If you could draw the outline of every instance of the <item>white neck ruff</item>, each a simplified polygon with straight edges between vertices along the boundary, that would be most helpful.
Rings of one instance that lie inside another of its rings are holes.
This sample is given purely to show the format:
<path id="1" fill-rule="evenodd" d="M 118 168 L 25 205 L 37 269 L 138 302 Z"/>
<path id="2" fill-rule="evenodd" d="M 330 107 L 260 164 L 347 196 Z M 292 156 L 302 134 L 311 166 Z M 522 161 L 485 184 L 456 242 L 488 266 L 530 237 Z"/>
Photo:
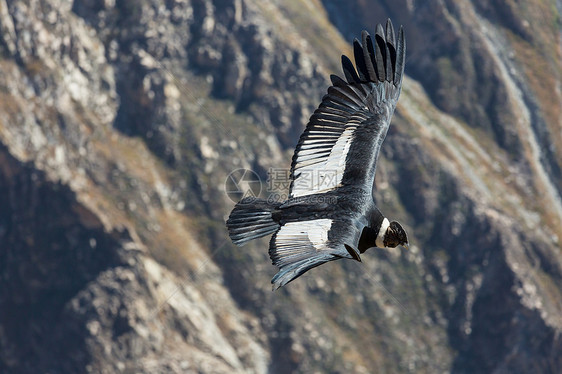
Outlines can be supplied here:
<path id="1" fill-rule="evenodd" d="M 385 248 L 384 243 L 384 237 L 387 230 L 390 224 L 389 220 L 385 217 L 384 219 L 379 230 L 375 243 L 377 247 L 381 248 Z"/>

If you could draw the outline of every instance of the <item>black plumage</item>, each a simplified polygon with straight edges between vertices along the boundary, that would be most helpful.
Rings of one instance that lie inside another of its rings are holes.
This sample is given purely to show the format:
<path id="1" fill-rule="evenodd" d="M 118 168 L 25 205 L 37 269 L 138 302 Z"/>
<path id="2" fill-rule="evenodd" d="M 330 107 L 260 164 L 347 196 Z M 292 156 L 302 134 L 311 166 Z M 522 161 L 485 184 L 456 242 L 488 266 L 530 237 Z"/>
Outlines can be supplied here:
<path id="1" fill-rule="evenodd" d="M 374 204 L 372 192 L 378 156 L 400 93 L 404 68 L 405 42 L 402 26 L 396 39 L 392 23 L 388 20 L 385 27 L 377 25 L 374 39 L 364 30 L 361 40 L 353 41 L 355 66 L 346 56 L 342 56 L 342 67 L 345 79 L 331 75 L 332 85 L 311 117 L 296 147 L 291 166 L 291 183 L 288 201 L 273 204 L 261 199 L 247 198 L 239 202 L 233 210 L 227 222 L 230 235 L 235 244 L 241 245 L 250 240 L 273 233 L 269 251 L 273 264 L 279 267 L 279 272 L 271 279 L 275 289 L 284 285 L 310 269 L 326 262 L 342 258 L 361 260 L 359 254 L 372 247 L 393 247 L 408 244 L 406 233 L 399 223 L 388 221 Z"/>

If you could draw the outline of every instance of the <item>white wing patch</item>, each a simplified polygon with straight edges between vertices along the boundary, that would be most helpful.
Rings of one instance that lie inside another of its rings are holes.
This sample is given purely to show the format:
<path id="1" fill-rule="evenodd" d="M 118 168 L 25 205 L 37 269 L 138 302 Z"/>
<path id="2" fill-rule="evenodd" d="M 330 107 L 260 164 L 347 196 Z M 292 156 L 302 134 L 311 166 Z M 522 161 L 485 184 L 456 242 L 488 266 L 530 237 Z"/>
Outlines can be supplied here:
<path id="1" fill-rule="evenodd" d="M 323 120 L 319 120 L 319 122 L 326 122 L 326 130 L 322 131 L 310 131 L 308 138 L 303 142 L 298 152 L 294 169 L 294 179 L 290 194 L 290 198 L 320 193 L 324 193 L 334 189 L 339 186 L 342 180 L 345 170 L 347 155 L 353 140 L 354 132 L 362 120 L 366 119 L 361 115 L 351 117 L 347 123 L 343 132 L 330 131 L 329 121 Z"/>
<path id="2" fill-rule="evenodd" d="M 329 249 L 328 244 L 328 232 L 330 231 L 333 221 L 330 219 L 319 219 L 307 221 L 285 223 L 274 236 L 275 254 L 275 262 L 277 266 L 281 266 L 307 258 L 321 251 Z"/>
<path id="3" fill-rule="evenodd" d="M 328 231 L 330 230 L 332 223 L 332 219 L 319 219 L 307 221 L 287 223 L 281 227 L 276 236 L 276 244 L 279 249 L 282 246 L 293 246 L 312 245 L 317 251 L 325 248 L 328 241 Z"/>

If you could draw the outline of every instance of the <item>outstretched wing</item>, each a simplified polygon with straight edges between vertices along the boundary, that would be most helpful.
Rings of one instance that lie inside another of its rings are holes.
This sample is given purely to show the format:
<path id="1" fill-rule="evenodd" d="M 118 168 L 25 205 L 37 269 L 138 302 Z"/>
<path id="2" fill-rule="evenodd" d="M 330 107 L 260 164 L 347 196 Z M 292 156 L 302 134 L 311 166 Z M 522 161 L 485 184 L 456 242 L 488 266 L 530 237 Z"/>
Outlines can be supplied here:
<path id="1" fill-rule="evenodd" d="M 357 248 L 363 226 L 360 219 L 347 218 L 341 219 L 322 218 L 304 221 L 284 223 L 271 238 L 269 253 L 274 265 L 279 266 L 279 271 L 272 280 L 274 290 L 295 279 L 307 271 L 326 262 L 344 258 L 360 260 Z"/>
<path id="2" fill-rule="evenodd" d="M 376 30 L 374 44 L 372 38 L 365 30 L 362 34 L 362 42 L 354 40 L 354 54 L 357 71 L 347 56 L 342 56 L 342 66 L 347 82 L 337 76 L 331 75 L 332 84 L 318 108 L 311 117 L 298 143 L 292 160 L 290 198 L 328 192 L 344 185 L 352 185 L 370 191 L 375 177 L 376 163 L 381 145 L 385 137 L 400 93 L 404 67 L 405 45 L 404 34 L 401 26 L 396 43 L 392 22 L 388 19 L 385 30 L 379 23 Z"/>

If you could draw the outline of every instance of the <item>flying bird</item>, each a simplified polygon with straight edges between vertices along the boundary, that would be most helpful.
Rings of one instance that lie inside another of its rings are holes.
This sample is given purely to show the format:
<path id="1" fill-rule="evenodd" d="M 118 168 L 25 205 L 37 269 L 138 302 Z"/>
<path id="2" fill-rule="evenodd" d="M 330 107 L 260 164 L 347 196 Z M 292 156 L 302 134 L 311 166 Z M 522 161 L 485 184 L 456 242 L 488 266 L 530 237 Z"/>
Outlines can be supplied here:
<path id="1" fill-rule="evenodd" d="M 291 182 L 287 201 L 277 202 L 247 197 L 238 202 L 226 222 L 231 240 L 237 245 L 242 245 L 251 240 L 271 234 L 269 253 L 272 263 L 280 269 L 272 279 L 273 290 L 285 285 L 309 270 L 326 262 L 344 258 L 361 261 L 360 254 L 372 247 L 393 248 L 399 245 L 408 247 L 407 235 L 400 223 L 388 219 L 379 211 L 373 199 L 373 192 L 376 166 L 381 146 L 385 138 L 400 94 L 405 62 L 405 40 L 402 25 L 396 38 L 393 26 L 389 18 L 384 29 L 379 23 L 373 39 L 367 31 L 362 31 L 362 41 L 355 39 L 353 44 L 355 65 L 344 54 L 341 59 L 345 80 L 335 75 L 330 76 L 332 83 L 318 108 L 314 112 L 299 140 L 293 156 L 290 174 Z"/>

